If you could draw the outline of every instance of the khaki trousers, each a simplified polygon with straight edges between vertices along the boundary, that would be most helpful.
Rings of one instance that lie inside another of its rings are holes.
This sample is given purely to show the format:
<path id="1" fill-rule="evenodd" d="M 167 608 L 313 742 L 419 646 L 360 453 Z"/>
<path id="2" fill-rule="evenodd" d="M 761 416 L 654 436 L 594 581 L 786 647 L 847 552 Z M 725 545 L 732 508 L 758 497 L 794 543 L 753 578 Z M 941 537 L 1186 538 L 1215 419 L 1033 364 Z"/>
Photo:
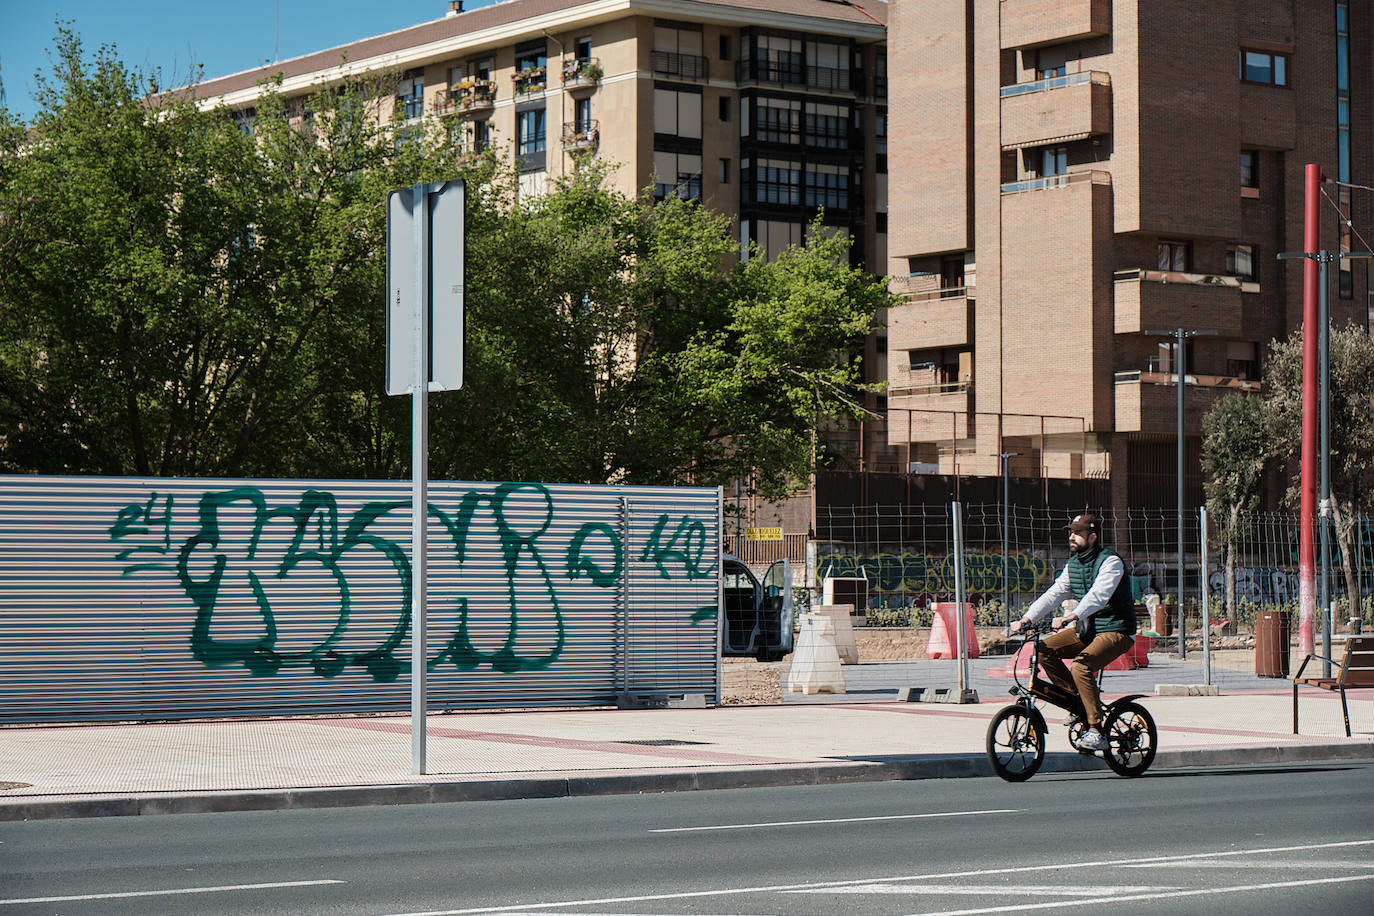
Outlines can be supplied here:
<path id="1" fill-rule="evenodd" d="M 1043 639 L 1039 662 L 1049 680 L 1063 689 L 1075 691 L 1084 704 L 1088 725 L 1098 727 L 1101 723 L 1099 692 L 1095 676 L 1097 672 L 1130 649 L 1134 638 L 1123 633 L 1100 633 L 1087 643 L 1082 642 L 1073 628 L 1068 627 Z M 1074 658 L 1072 665 L 1067 669 L 1061 659 Z"/>

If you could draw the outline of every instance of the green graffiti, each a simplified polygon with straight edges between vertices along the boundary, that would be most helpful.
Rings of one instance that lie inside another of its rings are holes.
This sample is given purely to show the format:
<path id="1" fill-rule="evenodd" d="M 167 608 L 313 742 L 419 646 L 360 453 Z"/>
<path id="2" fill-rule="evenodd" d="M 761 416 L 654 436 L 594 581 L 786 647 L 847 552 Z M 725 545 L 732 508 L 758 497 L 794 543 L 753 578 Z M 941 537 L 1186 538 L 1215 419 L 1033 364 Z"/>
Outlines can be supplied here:
<path id="1" fill-rule="evenodd" d="M 827 576 L 866 578 L 873 593 L 882 596 L 904 595 L 911 597 L 954 594 L 956 576 L 954 556 L 911 552 L 864 554 L 822 552 L 818 558 L 817 568 L 822 579 Z M 964 559 L 965 589 L 972 593 L 1001 594 L 1005 578 L 1008 592 L 1022 596 L 1037 591 L 1037 584 L 1051 573 L 1050 565 L 1043 557 L 1022 553 L 1008 555 L 990 554 L 967 554 Z"/>
<path id="2" fill-rule="evenodd" d="M 410 670 L 409 658 L 397 654 L 411 627 L 412 573 L 406 548 L 377 532 L 382 521 L 394 530 L 398 514 L 409 512 L 409 501 L 368 502 L 344 520 L 334 494 L 311 488 L 294 502 L 271 506 L 263 492 L 250 486 L 200 494 L 191 535 L 174 545 L 172 497 L 154 493 L 145 501 L 120 507 L 107 531 L 127 575 L 154 570 L 170 571 L 196 610 L 188 638 L 192 657 L 209 668 L 241 665 L 254 676 L 267 677 L 288 670 L 307 670 L 319 677 L 332 679 L 348 669 L 359 669 L 376 682 L 392 682 Z M 460 568 L 471 559 L 476 525 L 496 530 L 507 611 L 499 611 L 489 647 L 478 647 L 467 596 L 455 599 L 457 625 L 426 665 L 429 670 L 446 663 L 464 671 L 486 666 L 501 673 L 544 670 L 560 659 L 568 636 L 558 586 L 540 538 L 546 538 L 555 516 L 553 497 L 541 484 L 504 483 L 489 494 L 466 492 L 451 515 L 430 503 L 427 514 L 443 527 Z M 604 522 L 587 522 L 574 529 L 561 558 L 563 580 L 603 589 L 615 587 L 625 574 L 625 545 L 614 527 Z M 659 515 L 640 557 L 666 579 L 700 580 L 714 573 L 706 567 L 707 525 L 684 514 L 674 525 L 667 513 Z M 367 550 L 382 555 L 395 594 L 378 600 L 375 568 L 364 583 L 349 581 L 350 558 Z M 683 609 L 693 626 L 716 618 L 715 605 L 696 605 Z M 303 617 L 281 601 L 292 593 L 310 595 Z M 355 621 L 355 595 L 368 594 L 367 621 Z M 338 599 L 324 598 L 325 619 L 319 618 L 319 588 Z"/>

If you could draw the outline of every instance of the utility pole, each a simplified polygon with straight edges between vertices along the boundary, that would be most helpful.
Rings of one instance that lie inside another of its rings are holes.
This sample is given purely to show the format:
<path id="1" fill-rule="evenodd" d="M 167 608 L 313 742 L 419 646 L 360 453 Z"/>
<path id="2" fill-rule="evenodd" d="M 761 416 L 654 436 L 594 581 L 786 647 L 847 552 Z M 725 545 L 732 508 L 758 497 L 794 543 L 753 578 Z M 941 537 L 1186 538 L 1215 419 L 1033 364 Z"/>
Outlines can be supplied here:
<path id="1" fill-rule="evenodd" d="M 1185 340 L 1195 336 L 1213 336 L 1219 333 L 1215 330 L 1186 330 L 1180 327 L 1172 331 L 1146 331 L 1150 335 L 1175 338 L 1175 367 L 1177 383 L 1176 416 L 1177 445 L 1176 452 L 1177 518 L 1177 594 L 1178 598 L 1177 623 L 1177 634 L 1178 654 L 1180 659 L 1186 658 L 1186 643 L 1184 601 L 1185 536 L 1184 531 L 1185 489 L 1185 415 L 1186 361 Z"/>
<path id="2" fill-rule="evenodd" d="M 1006 626 L 1010 627 L 1010 584 L 1009 533 L 1009 460 L 1013 457 L 1021 456 L 1019 452 L 1001 452 L 998 456 L 1002 462 L 1003 482 L 1002 554 L 1003 576 L 1003 604 Z"/>

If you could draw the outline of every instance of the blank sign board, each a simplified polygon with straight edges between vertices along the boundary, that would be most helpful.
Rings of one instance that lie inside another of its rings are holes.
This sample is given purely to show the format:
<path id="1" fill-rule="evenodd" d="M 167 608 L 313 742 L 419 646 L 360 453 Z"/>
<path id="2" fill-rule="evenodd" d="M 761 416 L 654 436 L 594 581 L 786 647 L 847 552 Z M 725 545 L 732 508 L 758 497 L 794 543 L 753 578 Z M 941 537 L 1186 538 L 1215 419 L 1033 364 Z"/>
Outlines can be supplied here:
<path id="1" fill-rule="evenodd" d="M 408 394 L 414 389 L 415 369 L 416 308 L 424 308 L 428 391 L 458 390 L 463 384 L 464 310 L 465 185 L 460 179 L 443 182 L 418 185 L 390 192 L 387 204 L 387 346 L 386 385 L 388 395 Z"/>

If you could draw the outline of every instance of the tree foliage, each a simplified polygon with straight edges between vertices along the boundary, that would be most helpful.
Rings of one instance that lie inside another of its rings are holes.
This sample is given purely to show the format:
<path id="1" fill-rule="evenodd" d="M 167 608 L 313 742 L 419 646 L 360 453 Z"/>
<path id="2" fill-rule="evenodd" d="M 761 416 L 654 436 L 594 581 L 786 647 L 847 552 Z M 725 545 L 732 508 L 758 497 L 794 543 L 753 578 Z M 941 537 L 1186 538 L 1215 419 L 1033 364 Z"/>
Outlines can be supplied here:
<path id="1" fill-rule="evenodd" d="M 421 129 L 377 118 L 377 100 L 394 94 L 394 75 L 321 89 L 302 104 L 267 84 L 251 120 L 197 105 L 190 92 L 151 94 L 153 77 L 127 70 L 110 47 L 88 56 L 74 32 L 59 28 L 52 75 L 39 81 L 39 113 L 31 126 L 0 115 L 0 472 L 223 476 L 396 477 L 408 475 L 409 405 L 383 394 L 386 193 L 414 182 L 462 177 L 468 184 L 465 390 L 432 398 L 431 473 L 455 478 L 719 484 L 740 476 L 766 495 L 780 495 L 811 471 L 817 424 L 856 414 L 860 377 L 851 353 L 888 298 L 882 281 L 848 267 L 845 242 L 813 227 L 806 243 L 771 262 L 756 257 L 737 263 L 730 221 L 691 202 L 626 196 L 611 189 L 608 167 L 584 162 L 545 196 L 523 196 L 507 150 L 463 157 L 450 135 L 455 115 Z"/>

